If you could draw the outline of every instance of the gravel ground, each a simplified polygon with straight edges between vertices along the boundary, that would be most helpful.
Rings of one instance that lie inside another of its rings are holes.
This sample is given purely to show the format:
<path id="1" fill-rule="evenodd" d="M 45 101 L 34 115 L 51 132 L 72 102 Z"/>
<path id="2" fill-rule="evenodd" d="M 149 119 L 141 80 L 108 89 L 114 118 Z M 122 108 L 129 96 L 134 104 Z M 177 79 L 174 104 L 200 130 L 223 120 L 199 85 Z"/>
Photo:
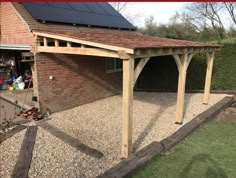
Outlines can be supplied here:
<path id="1" fill-rule="evenodd" d="M 29 177 L 49 177 L 53 178 L 60 177 L 95 177 L 120 161 L 121 141 L 121 105 L 122 103 L 121 96 L 114 96 L 91 103 L 51 115 L 51 119 L 48 123 L 60 129 L 70 135 L 76 138 L 81 142 L 92 148 L 97 149 L 105 155 L 100 159 L 94 158 L 88 155 L 81 153 L 41 128 L 38 131 Z M 153 141 L 159 141 L 171 134 L 182 126 L 175 124 L 176 93 L 151 93 L 140 92 L 135 93 L 134 102 L 133 135 L 134 152 L 149 144 Z M 222 99 L 226 95 L 220 94 L 212 94 L 208 105 L 202 105 L 203 94 L 186 94 L 186 107 L 185 118 L 184 123 L 188 122 L 194 117 Z M 21 133 L 16 136 L 2 143 L 0 147 L 2 155 L 6 150 L 10 156 L 0 156 L 3 164 L 0 177 L 10 177 L 10 173 L 12 168 L 12 164 L 15 160 L 16 155 L 22 141 L 23 134 Z M 15 149 L 7 149 L 12 142 L 16 145 Z"/>

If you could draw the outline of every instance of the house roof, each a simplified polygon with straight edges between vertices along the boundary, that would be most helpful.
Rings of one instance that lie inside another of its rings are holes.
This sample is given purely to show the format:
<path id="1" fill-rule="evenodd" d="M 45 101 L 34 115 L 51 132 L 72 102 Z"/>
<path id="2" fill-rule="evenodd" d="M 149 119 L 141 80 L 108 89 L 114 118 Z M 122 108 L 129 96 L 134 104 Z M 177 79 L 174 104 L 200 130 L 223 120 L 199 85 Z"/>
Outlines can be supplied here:
<path id="1" fill-rule="evenodd" d="M 110 28 L 135 30 L 135 27 L 108 3 L 106 2 L 21 2 L 24 7 L 31 15 L 34 19 L 48 23 L 60 23 L 67 24 L 91 26 L 102 27 L 106 27 Z"/>
<path id="2" fill-rule="evenodd" d="M 80 40 L 103 44 L 108 45 L 131 49 L 137 49 L 158 48 L 171 48 L 192 47 L 201 48 L 222 47 L 219 45 L 215 45 L 198 42 L 189 41 L 164 38 L 147 36 L 139 35 L 117 34 L 101 33 L 77 32 L 57 32 L 55 31 L 51 32 L 47 32 L 37 31 L 39 32 L 56 35 L 59 36 L 67 37 Z"/>

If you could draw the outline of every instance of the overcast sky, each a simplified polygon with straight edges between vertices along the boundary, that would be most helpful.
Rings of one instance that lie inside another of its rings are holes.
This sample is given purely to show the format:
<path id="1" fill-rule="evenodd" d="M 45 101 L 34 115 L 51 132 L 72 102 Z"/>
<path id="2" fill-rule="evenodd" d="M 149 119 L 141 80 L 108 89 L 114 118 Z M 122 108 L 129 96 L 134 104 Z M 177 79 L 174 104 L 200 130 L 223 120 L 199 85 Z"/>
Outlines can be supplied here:
<path id="1" fill-rule="evenodd" d="M 127 7 L 125 10 L 125 13 L 134 14 L 139 14 L 138 18 L 137 18 L 133 21 L 131 21 L 134 25 L 139 27 L 143 27 L 145 22 L 145 19 L 150 16 L 154 16 L 156 22 L 160 24 L 161 23 L 167 23 L 172 16 L 177 12 L 181 13 L 184 9 L 185 6 L 191 2 L 135 2 L 131 2 Z M 222 14 L 221 15 L 221 19 L 224 24 L 226 28 L 229 28 L 231 24 L 231 19 L 228 13 L 224 13 Z"/>
<path id="2" fill-rule="evenodd" d="M 144 26 L 144 22 L 146 18 L 150 16 L 154 16 L 157 22 L 160 23 L 167 23 L 169 19 L 176 11 L 180 12 L 187 3 L 185 2 L 135 2 L 130 5 L 126 11 L 128 10 L 130 14 L 134 14 L 137 13 L 139 14 L 139 18 L 137 19 L 135 19 L 135 24 L 133 24 L 139 26 Z"/>

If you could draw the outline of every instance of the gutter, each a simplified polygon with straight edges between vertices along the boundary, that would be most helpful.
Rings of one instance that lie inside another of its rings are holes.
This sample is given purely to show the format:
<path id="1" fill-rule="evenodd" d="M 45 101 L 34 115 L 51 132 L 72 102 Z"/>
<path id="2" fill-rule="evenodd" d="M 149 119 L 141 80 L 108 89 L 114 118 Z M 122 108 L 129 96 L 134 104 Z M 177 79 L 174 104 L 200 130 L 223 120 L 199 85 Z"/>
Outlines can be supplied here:
<path id="1" fill-rule="evenodd" d="M 0 44 L 0 50 L 20 50 L 25 51 L 25 50 L 29 51 L 30 49 L 30 45 L 28 44 Z"/>

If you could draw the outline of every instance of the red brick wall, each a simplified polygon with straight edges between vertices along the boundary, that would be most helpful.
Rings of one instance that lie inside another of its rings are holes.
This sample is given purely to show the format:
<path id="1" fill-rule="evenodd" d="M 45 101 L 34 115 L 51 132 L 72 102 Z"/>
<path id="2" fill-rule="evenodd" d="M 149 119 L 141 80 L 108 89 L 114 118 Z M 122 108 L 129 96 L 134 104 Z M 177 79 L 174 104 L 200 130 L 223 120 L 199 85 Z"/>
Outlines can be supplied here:
<path id="1" fill-rule="evenodd" d="M 76 106 L 90 102 L 106 97 L 114 95 L 120 92 L 121 90 L 122 72 L 112 73 L 106 73 L 105 68 L 105 59 L 103 58 L 84 56 L 74 55 L 70 55 L 38 53 L 35 58 L 36 58 L 36 63 L 38 74 L 38 79 L 39 99 L 42 109 L 46 109 L 47 108 L 53 112 L 71 108 Z M 49 80 L 50 75 L 54 76 L 54 80 Z"/>
<path id="2" fill-rule="evenodd" d="M 16 13 L 18 13 L 14 8 L 10 2 L 1 2 L 1 8 L 0 15 L 1 21 L 0 19 L 1 25 L 1 43 L 6 44 L 32 44 L 33 40 L 33 36 L 28 27 L 21 17 Z"/>

